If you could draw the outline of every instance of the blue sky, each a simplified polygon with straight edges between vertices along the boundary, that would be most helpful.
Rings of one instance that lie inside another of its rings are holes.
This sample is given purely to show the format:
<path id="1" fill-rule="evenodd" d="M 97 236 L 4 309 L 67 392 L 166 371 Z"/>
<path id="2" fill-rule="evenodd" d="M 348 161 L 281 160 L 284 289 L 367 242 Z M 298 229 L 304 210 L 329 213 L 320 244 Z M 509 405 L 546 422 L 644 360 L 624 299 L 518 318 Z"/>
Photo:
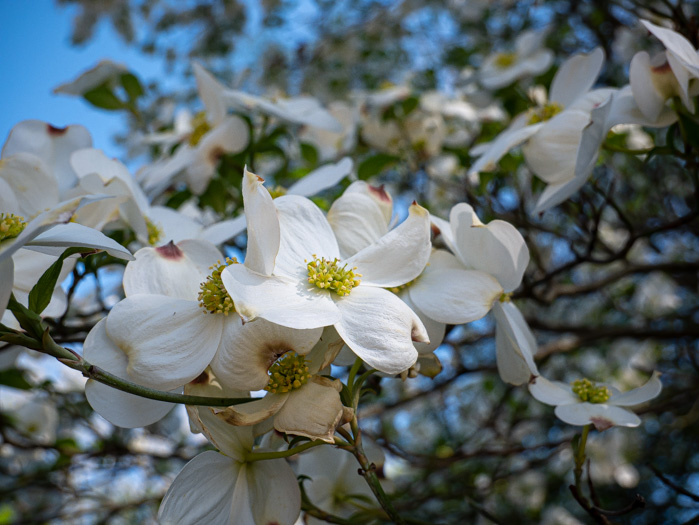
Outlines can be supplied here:
<path id="1" fill-rule="evenodd" d="M 51 90 L 59 84 L 72 79 L 105 57 L 127 64 L 130 69 L 144 80 L 165 75 L 164 68 L 159 60 L 141 55 L 121 41 L 108 23 L 100 24 L 93 39 L 86 46 L 72 47 L 69 40 L 72 22 L 77 10 L 71 6 L 58 8 L 52 0 L 39 0 L 23 1 L 1 0 L 0 5 L 0 63 L 2 67 L 0 92 L 0 143 L 4 143 L 10 130 L 16 123 L 26 119 L 40 119 L 59 127 L 75 123 L 83 124 L 92 134 L 95 147 L 102 149 L 111 156 L 119 156 L 121 150 L 113 144 L 112 136 L 125 125 L 120 114 L 97 110 L 78 98 L 65 95 L 54 95 Z"/>

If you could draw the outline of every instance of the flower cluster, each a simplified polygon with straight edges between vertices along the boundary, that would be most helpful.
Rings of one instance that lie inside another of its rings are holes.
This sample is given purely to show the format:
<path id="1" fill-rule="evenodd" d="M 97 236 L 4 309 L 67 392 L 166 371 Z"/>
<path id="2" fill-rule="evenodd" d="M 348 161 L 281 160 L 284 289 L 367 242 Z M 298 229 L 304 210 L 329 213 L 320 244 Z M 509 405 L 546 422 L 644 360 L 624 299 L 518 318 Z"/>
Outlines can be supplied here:
<path id="1" fill-rule="evenodd" d="M 395 205 L 388 189 L 364 181 L 370 177 L 352 159 L 363 146 L 376 149 L 388 164 L 403 156 L 431 181 L 453 179 L 458 172 L 452 152 L 470 142 L 484 122 L 504 121 L 504 111 L 492 101 L 471 105 L 466 94 L 414 93 L 406 86 L 396 86 L 325 107 L 311 97 L 258 97 L 225 87 L 197 62 L 193 67 L 204 111 L 179 118 L 172 131 L 149 133 L 141 139 L 163 154 L 133 177 L 126 166 L 91 147 L 90 135 L 80 126 L 58 129 L 36 120 L 17 124 L 3 149 L 0 171 L 0 307 L 3 334 L 36 338 L 35 347 L 64 360 L 40 317 L 61 317 L 68 304 L 59 280 L 75 267 L 74 254 L 102 250 L 125 261 L 123 295 L 89 331 L 78 360 L 85 365 L 87 400 L 98 413 L 116 426 L 135 428 L 160 421 L 174 406 L 167 400 L 207 398 L 187 409 L 190 426 L 218 449 L 195 457 L 173 482 L 159 510 L 161 523 L 295 523 L 306 494 L 320 493 L 317 481 L 331 476 L 342 501 L 320 495 L 317 500 L 349 516 L 357 495 L 387 508 L 376 468 L 363 449 L 357 411 L 365 380 L 374 373 L 403 380 L 440 374 L 439 348 L 451 328 L 484 319 L 491 311 L 495 362 L 501 379 L 553 407 L 562 422 L 604 430 L 615 425 L 637 427 L 642 421 L 628 409 L 658 396 L 662 387 L 656 371 L 644 386 L 625 392 L 582 378 L 567 384 L 547 380 L 539 371 L 538 344 L 517 299 L 533 257 L 526 238 L 511 222 L 482 213 L 476 198 L 453 199 L 424 207 L 414 200 Z M 547 185 L 533 206 L 521 206 L 535 215 L 560 204 L 585 184 L 613 127 L 630 124 L 663 129 L 678 120 L 678 111 L 693 112 L 699 77 L 699 56 L 690 43 L 672 31 L 644 21 L 644 25 L 667 49 L 653 60 L 643 51 L 631 60 L 628 87 L 594 88 L 605 59 L 601 48 L 565 59 L 553 77 L 548 96 L 532 89 L 532 107 L 515 117 L 492 141 L 476 145 L 468 154 L 477 158 L 462 176 L 464 186 L 477 184 L 479 175 L 493 170 L 508 152 L 520 144 L 527 167 Z M 262 163 L 264 178 L 247 169 L 255 158 L 253 137 L 264 136 L 269 121 L 295 129 L 318 157 L 286 188 L 274 184 L 278 165 Z M 476 78 L 486 89 L 498 89 L 549 70 L 554 54 L 543 46 L 547 33 L 524 32 L 513 50 L 487 56 Z M 336 474 L 318 467 L 342 449 L 354 453 L 368 484 L 356 489 L 347 480 L 351 469 L 339 460 Z M 63 93 L 77 93 L 85 82 L 125 73 L 105 62 L 80 81 L 60 87 Z M 296 473 L 312 476 L 302 495 L 295 472 L 284 457 L 329 443 L 300 457 Z M 196 203 L 225 194 L 218 209 L 200 209 Z M 190 200 L 178 210 L 160 205 L 181 194 Z M 246 232 L 239 254 L 224 243 Z M 40 292 L 47 296 L 41 308 L 36 305 Z M 26 424 L 23 433 L 38 432 Z M 312 200 L 318 194 L 337 196 Z"/>

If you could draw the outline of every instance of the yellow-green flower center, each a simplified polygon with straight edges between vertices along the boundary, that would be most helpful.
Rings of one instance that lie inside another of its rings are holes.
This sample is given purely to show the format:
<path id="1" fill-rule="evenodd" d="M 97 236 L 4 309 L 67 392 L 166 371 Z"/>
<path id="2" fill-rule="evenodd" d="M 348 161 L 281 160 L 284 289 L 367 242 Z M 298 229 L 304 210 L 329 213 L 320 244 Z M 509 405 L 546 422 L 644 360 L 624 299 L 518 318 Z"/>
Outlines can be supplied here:
<path id="1" fill-rule="evenodd" d="M 497 67 L 503 69 L 511 66 L 515 62 L 517 54 L 513 52 L 508 53 L 501 53 L 497 54 L 494 62 Z"/>
<path id="2" fill-rule="evenodd" d="M 8 239 L 17 237 L 24 229 L 27 224 L 22 217 L 11 214 L 0 213 L 0 242 Z"/>
<path id="3" fill-rule="evenodd" d="M 287 352 L 271 366 L 268 372 L 270 377 L 268 384 L 264 389 L 272 394 L 282 393 L 286 393 L 299 388 L 305 384 L 310 378 L 309 368 L 305 361 L 304 356 L 299 355 L 295 352 Z"/>
<path id="4" fill-rule="evenodd" d="M 287 189 L 281 186 L 275 186 L 271 188 L 267 188 L 269 192 L 273 199 L 277 198 L 278 197 L 286 195 L 287 191 Z"/>
<path id="5" fill-rule="evenodd" d="M 596 403 L 604 403 L 610 398 L 611 392 L 609 388 L 605 386 L 597 386 L 588 379 L 584 378 L 584 379 L 574 381 L 572 384 L 572 390 L 583 402 Z"/>
<path id="6" fill-rule="evenodd" d="M 499 302 L 503 303 L 504 302 L 511 302 L 512 292 L 508 293 L 503 292 L 500 297 L 499 300 Z"/>
<path id="7" fill-rule="evenodd" d="M 402 290 L 406 289 L 414 284 L 418 280 L 420 276 L 419 276 L 414 279 L 403 284 L 398 286 L 387 288 L 386 289 L 391 292 L 395 294 L 399 294 Z"/>
<path id="8" fill-rule="evenodd" d="M 154 245 L 162 239 L 163 233 L 162 229 L 157 224 L 153 222 L 148 218 L 144 216 L 146 224 L 148 236 L 148 242 L 150 245 Z"/>
<path id="9" fill-rule="evenodd" d="M 211 127 L 207 121 L 205 112 L 200 112 L 195 115 L 192 121 L 193 130 L 190 135 L 189 142 L 190 146 L 196 146 L 207 132 L 210 131 Z"/>
<path id="10" fill-rule="evenodd" d="M 543 106 L 530 109 L 530 117 L 528 123 L 529 125 L 547 121 L 549 120 L 559 113 L 564 109 L 562 105 L 554 102 L 549 102 Z"/>
<path id="11" fill-rule="evenodd" d="M 318 259 L 314 253 L 312 262 L 307 261 L 308 277 L 308 282 L 322 289 L 330 290 L 341 296 L 347 295 L 351 292 L 352 288 L 359 285 L 361 274 L 355 273 L 356 267 L 348 269 L 346 264 L 341 267 L 339 265 L 340 261 L 336 258 L 331 261 L 324 258 Z"/>
<path id="12" fill-rule="evenodd" d="M 235 311 L 234 303 L 223 285 L 221 278 L 221 273 L 223 269 L 232 264 L 237 264 L 238 260 L 234 259 L 227 258 L 225 264 L 221 264 L 218 260 L 217 264 L 210 267 L 213 271 L 206 281 L 201 284 L 200 292 L 198 296 L 199 304 L 206 312 L 214 314 L 221 313 L 227 315 L 231 312 Z"/>

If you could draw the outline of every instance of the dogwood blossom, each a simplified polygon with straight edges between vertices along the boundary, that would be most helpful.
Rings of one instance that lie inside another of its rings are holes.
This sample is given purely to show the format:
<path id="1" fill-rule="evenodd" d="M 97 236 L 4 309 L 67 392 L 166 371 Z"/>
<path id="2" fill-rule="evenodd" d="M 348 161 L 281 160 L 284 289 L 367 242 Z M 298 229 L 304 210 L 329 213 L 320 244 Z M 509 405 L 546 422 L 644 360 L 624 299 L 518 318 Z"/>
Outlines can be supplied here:
<path id="1" fill-rule="evenodd" d="M 429 217 L 426 211 L 416 204 L 411 205 L 409 217 L 403 224 L 348 259 L 341 258 L 339 246 L 328 220 L 318 207 L 303 197 L 289 195 L 273 200 L 256 175 L 245 171 L 243 193 L 248 226 L 248 250 L 244 265 L 235 265 L 222 271 L 222 281 L 236 305 L 236 310 L 246 323 L 260 317 L 284 326 L 306 329 L 333 325 L 350 348 L 370 366 L 387 373 L 398 373 L 413 365 L 418 355 L 411 341 L 427 341 L 424 327 L 412 310 L 384 288 L 401 285 L 413 279 L 422 271 L 429 255 Z"/>
<path id="2" fill-rule="evenodd" d="M 488 89 L 496 89 L 506 86 L 519 79 L 540 74 L 546 71 L 553 64 L 554 55 L 552 51 L 543 47 L 547 32 L 523 31 L 517 38 L 515 42 L 515 50 L 511 52 L 499 52 L 491 54 L 485 58 L 478 73 L 480 82 Z"/>
<path id="3" fill-rule="evenodd" d="M 600 431 L 615 426 L 635 427 L 640 425 L 641 421 L 636 414 L 623 407 L 638 405 L 658 396 L 662 388 L 659 372 L 654 372 L 649 381 L 642 386 L 623 393 L 611 387 L 603 385 L 597 385 L 586 379 L 578 380 L 569 385 L 560 382 L 550 381 L 542 376 L 538 376 L 532 379 L 529 385 L 529 390 L 535 398 L 543 403 L 557 407 L 554 412 L 558 418 L 571 425 L 583 425 L 592 424 Z"/>
<path id="4" fill-rule="evenodd" d="M 249 331 L 259 328 L 254 338 L 248 338 L 249 343 L 239 346 L 240 350 L 227 361 L 226 366 L 220 360 L 212 362 L 212 369 L 218 378 L 216 371 L 225 372 L 229 379 L 221 379 L 227 384 L 238 389 L 242 383 L 251 390 L 266 389 L 267 393 L 264 398 L 252 402 L 214 410 L 217 416 L 234 425 L 255 425 L 271 417 L 273 426 L 277 431 L 332 442 L 335 429 L 342 421 L 351 418 L 351 410 L 343 407 L 339 393 L 342 388 L 340 381 L 321 376 L 320 372 L 331 364 L 343 343 L 335 330 L 326 328 L 323 336 L 315 348 L 305 355 L 299 355 L 294 348 L 294 342 L 289 338 L 281 340 L 269 335 L 269 323 L 260 321 L 244 325 Z"/>
<path id="5" fill-rule="evenodd" d="M 432 221 L 437 227 L 451 253 L 445 250 L 435 250 L 421 277 L 408 291 L 411 298 L 427 316 L 442 323 L 455 324 L 467 323 L 481 318 L 493 309 L 496 321 L 496 355 L 499 372 L 504 381 L 514 384 L 522 384 L 538 373 L 533 357 L 536 350 L 536 343 L 522 315 L 507 295 L 519 286 L 529 260 L 529 251 L 521 235 L 514 227 L 505 221 L 495 220 L 487 224 L 481 222 L 470 205 L 461 202 L 452 208 L 449 222 L 433 216 Z"/>
<path id="6" fill-rule="evenodd" d="M 187 525 L 195 523 L 214 523 L 224 525 L 257 525 L 264 524 L 293 525 L 300 512 L 301 496 L 294 472 L 284 459 L 276 459 L 250 462 L 246 457 L 254 448 L 253 428 L 232 426 L 216 416 L 206 407 L 189 407 L 190 418 L 195 418 L 194 427 L 200 429 L 207 438 L 220 452 L 207 451 L 197 456 L 187 464 L 175 479 L 163 499 L 158 514 L 158 521 L 164 525 Z M 206 388 L 199 388 L 199 395 L 212 395 Z"/>

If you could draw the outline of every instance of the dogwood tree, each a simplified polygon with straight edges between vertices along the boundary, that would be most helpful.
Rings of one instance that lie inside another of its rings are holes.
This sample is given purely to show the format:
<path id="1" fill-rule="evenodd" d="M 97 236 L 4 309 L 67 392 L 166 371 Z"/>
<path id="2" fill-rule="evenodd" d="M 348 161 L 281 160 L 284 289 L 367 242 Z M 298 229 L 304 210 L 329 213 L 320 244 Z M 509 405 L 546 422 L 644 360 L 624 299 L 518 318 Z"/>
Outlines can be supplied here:
<path id="1" fill-rule="evenodd" d="M 309 3 L 305 11 L 293 3 L 134 2 L 76 2 L 82 11 L 72 38 L 87 40 L 91 24 L 108 15 L 126 39 L 166 56 L 193 81 L 166 95 L 157 83 L 145 86 L 144 73 L 109 60 L 57 80 L 57 91 L 124 118 L 124 157 L 114 160 L 92 147 L 89 129 L 34 120 L 17 123 L 4 143 L 0 161 L 0 438 L 0 523 L 290 524 L 301 523 L 695 523 L 697 510 L 697 317 L 699 154 L 699 37 L 691 3 L 465 2 Z M 246 36 L 242 20 L 261 11 L 269 44 L 245 72 L 234 44 Z M 168 49 L 171 28 L 190 31 L 206 20 L 196 40 Z M 306 42 L 289 28 L 311 23 Z"/>

